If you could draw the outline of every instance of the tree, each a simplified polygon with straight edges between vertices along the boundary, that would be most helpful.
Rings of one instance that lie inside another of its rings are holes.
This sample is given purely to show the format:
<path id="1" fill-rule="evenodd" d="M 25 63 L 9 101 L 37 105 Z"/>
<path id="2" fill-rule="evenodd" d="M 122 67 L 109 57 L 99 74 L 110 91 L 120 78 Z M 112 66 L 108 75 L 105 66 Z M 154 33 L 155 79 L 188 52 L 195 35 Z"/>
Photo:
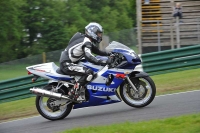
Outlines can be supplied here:
<path id="1" fill-rule="evenodd" d="M 65 16 L 66 6 L 65 7 L 66 2 L 64 1 L 54 1 L 48 0 L 50 1 L 31 0 L 27 0 L 28 5 L 25 9 L 25 13 L 26 15 L 24 19 L 24 23 L 25 25 L 28 37 L 24 38 L 23 40 L 24 52 L 29 55 L 33 54 L 37 54 L 45 51 L 46 52 L 58 49 L 68 42 L 66 42 L 67 31 L 65 27 L 66 20 Z"/>
<path id="2" fill-rule="evenodd" d="M 123 29 L 128 29 L 132 28 L 133 22 L 129 12 L 131 7 L 130 4 L 131 4 L 129 0 L 119 1 L 121 0 L 104 0 L 98 1 L 92 0 L 81 0 L 83 1 L 75 0 L 68 0 L 68 3 L 67 3 L 69 7 L 67 11 L 69 13 L 68 18 L 67 20 L 71 20 L 72 21 L 68 21 L 70 26 L 72 26 L 72 30 L 70 31 L 79 31 L 83 30 L 84 26 L 85 26 L 90 22 L 96 22 L 100 23 L 103 27 L 105 32 L 104 33 L 108 35 L 108 33 L 112 32 L 112 36 L 110 33 L 109 35 L 111 38 L 111 40 L 117 40 L 123 42 L 123 40 L 130 39 L 130 36 L 128 36 L 129 32 L 124 33 L 126 34 L 121 34 L 116 31 L 119 31 Z M 72 19 L 71 15 L 75 17 Z M 77 22 L 81 22 L 82 23 L 77 23 Z"/>
<path id="3" fill-rule="evenodd" d="M 20 8 L 25 4 L 23 0 L 19 0 L 17 3 L 15 0 L 9 0 L 3 1 L 5 0 L 1 1 L 0 2 L 0 25 L 0 47 L 1 45 L 0 54 L 0 62 L 12 60 L 17 58 L 19 53 L 20 53 L 20 45 L 21 38 L 23 35 L 24 34 L 23 29 L 23 25 L 21 21 L 21 13 Z"/>
<path id="4" fill-rule="evenodd" d="M 85 2 L 86 4 L 91 10 L 92 17 L 88 20 L 98 22 L 104 27 L 106 36 L 107 35 L 109 35 L 110 39 L 110 41 L 114 40 L 119 41 L 123 43 L 125 43 L 124 40 L 130 39 L 128 34 L 130 33 L 128 32 L 122 32 L 125 34 L 120 34 L 119 30 L 120 31 L 124 29 L 128 29 L 132 28 L 133 23 L 132 19 L 129 15 L 130 7 L 130 1 L 128 0 L 122 0 L 124 1 L 118 0 L 112 0 L 90 1 L 88 0 L 88 2 Z"/>
<path id="5" fill-rule="evenodd" d="M 76 32 L 80 32 L 84 33 L 84 27 L 90 22 L 98 22 L 103 26 L 105 35 L 111 32 L 115 32 L 111 35 L 110 34 L 112 40 L 119 40 L 121 41 L 129 39 L 129 32 L 124 31 L 122 35 L 118 31 L 125 29 L 129 29 L 133 27 L 135 22 L 134 14 L 136 9 L 131 9 L 135 7 L 135 0 L 103 0 L 99 1 L 93 0 L 45 0 L 18 0 L 17 2 L 14 0 L 8 0 L 6 1 L 0 1 L 0 13 L 1 17 L 0 26 L 0 43 L 1 47 L 0 54 L 0 62 L 13 59 L 22 58 L 28 56 L 65 48 L 67 45 L 70 39 Z"/>
<path id="6" fill-rule="evenodd" d="M 128 11 L 129 13 L 129 15 L 133 22 L 132 25 L 134 27 L 136 27 L 136 17 L 137 19 L 136 14 L 136 0 L 129 0 L 130 2 L 130 7 Z"/>

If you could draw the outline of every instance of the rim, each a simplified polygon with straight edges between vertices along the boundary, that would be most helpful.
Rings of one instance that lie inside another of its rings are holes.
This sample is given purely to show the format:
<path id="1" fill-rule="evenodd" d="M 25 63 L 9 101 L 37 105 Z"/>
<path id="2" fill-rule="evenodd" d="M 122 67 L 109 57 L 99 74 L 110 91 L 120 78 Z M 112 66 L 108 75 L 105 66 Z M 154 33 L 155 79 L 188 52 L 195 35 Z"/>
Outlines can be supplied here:
<path id="1" fill-rule="evenodd" d="M 140 83 L 139 94 L 139 95 L 135 93 L 135 91 L 131 88 L 130 90 L 132 91 L 128 93 L 128 86 L 131 86 L 127 83 L 128 84 L 124 84 L 123 89 L 123 95 L 126 100 L 130 103 L 136 105 L 141 105 L 146 103 L 151 98 L 152 92 L 152 88 L 150 84 L 147 80 L 143 78 L 139 78 L 139 80 L 145 83 L 145 85 L 141 85 Z M 146 95 L 144 96 L 143 96 L 140 98 L 139 98 L 142 94 L 142 93 Z M 133 97 L 138 97 L 138 100 L 137 100 Z"/>
<path id="2" fill-rule="evenodd" d="M 54 101 L 49 104 L 51 105 L 56 104 L 63 105 L 59 107 L 57 111 L 55 111 L 55 112 L 50 109 L 47 103 L 49 102 L 47 101 L 51 98 L 45 97 L 40 97 L 39 104 L 41 111 L 46 115 L 50 117 L 60 117 L 67 109 L 67 107 L 66 100 L 54 100 Z"/>

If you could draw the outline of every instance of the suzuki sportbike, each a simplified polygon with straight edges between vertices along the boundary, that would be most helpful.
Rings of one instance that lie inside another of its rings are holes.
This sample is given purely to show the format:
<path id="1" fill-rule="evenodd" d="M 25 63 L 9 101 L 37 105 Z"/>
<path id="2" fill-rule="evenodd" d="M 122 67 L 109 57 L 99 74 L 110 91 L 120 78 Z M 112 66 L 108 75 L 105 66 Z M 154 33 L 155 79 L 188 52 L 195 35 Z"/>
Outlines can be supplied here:
<path id="1" fill-rule="evenodd" d="M 80 76 L 73 76 L 65 75 L 56 64 L 52 62 L 35 65 L 27 67 L 26 68 L 29 74 L 33 74 L 33 81 L 36 81 L 40 77 L 44 78 L 48 80 L 48 84 L 43 87 L 34 87 L 29 90 L 36 95 L 36 107 L 39 113 L 45 118 L 51 120 L 57 120 L 62 119 L 68 116 L 72 109 L 110 104 L 119 102 L 123 101 L 128 105 L 132 107 L 139 108 L 144 107 L 148 105 L 152 102 L 154 98 L 156 93 L 156 89 L 155 85 L 153 81 L 148 74 L 142 71 L 138 71 L 135 69 L 137 65 L 141 64 L 141 60 L 139 56 L 133 50 L 121 43 L 113 41 L 105 48 L 107 52 L 112 52 L 114 56 L 112 56 L 113 62 L 109 65 L 103 66 L 95 65 L 91 63 L 84 59 L 79 62 L 78 65 L 90 68 L 95 72 L 95 75 L 91 82 L 85 85 L 85 89 L 79 90 L 80 95 L 85 96 L 84 100 L 76 100 L 69 99 L 68 94 L 69 90 L 74 87 L 75 83 L 79 80 Z M 101 56 L 97 56 L 98 59 L 107 60 L 108 57 Z"/>

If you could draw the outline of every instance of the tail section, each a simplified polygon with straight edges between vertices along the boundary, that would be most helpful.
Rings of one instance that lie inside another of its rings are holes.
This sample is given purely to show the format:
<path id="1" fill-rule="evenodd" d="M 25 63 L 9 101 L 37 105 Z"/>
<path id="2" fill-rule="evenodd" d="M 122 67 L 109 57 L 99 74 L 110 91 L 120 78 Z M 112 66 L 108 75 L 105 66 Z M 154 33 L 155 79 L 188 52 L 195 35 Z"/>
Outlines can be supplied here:
<path id="1" fill-rule="evenodd" d="M 27 69 L 29 73 L 31 73 L 35 75 L 37 75 L 44 78 L 48 79 L 59 80 L 66 81 L 71 79 L 74 77 L 70 77 L 70 76 L 57 73 L 56 70 L 60 68 L 53 62 L 49 62 L 51 63 L 46 63 L 30 66 L 25 68 Z"/>

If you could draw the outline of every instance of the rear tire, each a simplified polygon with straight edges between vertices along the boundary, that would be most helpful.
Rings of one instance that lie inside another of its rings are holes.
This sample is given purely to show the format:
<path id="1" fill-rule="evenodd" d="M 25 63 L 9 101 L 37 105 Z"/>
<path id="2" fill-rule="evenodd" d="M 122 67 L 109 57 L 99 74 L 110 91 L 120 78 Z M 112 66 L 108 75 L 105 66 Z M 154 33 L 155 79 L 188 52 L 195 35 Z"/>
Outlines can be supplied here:
<path id="1" fill-rule="evenodd" d="M 149 77 L 130 77 L 131 82 L 133 83 L 138 90 L 138 93 L 134 91 L 128 82 L 128 81 L 125 80 L 123 84 L 120 87 L 120 94 L 123 101 L 128 105 L 132 107 L 134 107 L 139 108 L 144 107 L 148 105 L 152 102 L 155 97 L 156 93 L 156 87 L 153 80 Z"/>
<path id="2" fill-rule="evenodd" d="M 62 110 L 62 111 L 58 109 L 57 110 L 56 112 L 60 112 L 58 114 L 60 115 L 56 115 L 54 112 L 50 113 L 52 112 L 48 112 L 48 110 L 44 110 L 46 109 L 42 107 L 45 105 L 42 105 L 42 101 L 44 97 L 40 96 L 37 96 L 36 99 L 36 107 L 38 111 L 40 114 L 41 115 L 45 118 L 49 120 L 58 120 L 63 119 L 68 116 L 72 109 L 73 105 L 72 103 L 71 103 L 65 106 L 67 107 Z"/>
<path id="3" fill-rule="evenodd" d="M 41 115 L 45 118 L 49 120 L 58 120 L 63 119 L 68 116 L 71 111 L 73 107 L 73 103 L 67 103 L 70 101 L 64 100 L 60 100 L 53 98 L 40 96 L 36 96 L 36 101 L 35 99 L 36 107 L 37 109 L 40 114 Z M 48 84 L 48 85 L 43 88 L 43 89 L 48 90 L 50 91 L 51 89 L 58 85 L 56 84 Z M 67 88 L 61 87 L 58 91 L 58 93 L 67 94 L 68 91 Z"/>

